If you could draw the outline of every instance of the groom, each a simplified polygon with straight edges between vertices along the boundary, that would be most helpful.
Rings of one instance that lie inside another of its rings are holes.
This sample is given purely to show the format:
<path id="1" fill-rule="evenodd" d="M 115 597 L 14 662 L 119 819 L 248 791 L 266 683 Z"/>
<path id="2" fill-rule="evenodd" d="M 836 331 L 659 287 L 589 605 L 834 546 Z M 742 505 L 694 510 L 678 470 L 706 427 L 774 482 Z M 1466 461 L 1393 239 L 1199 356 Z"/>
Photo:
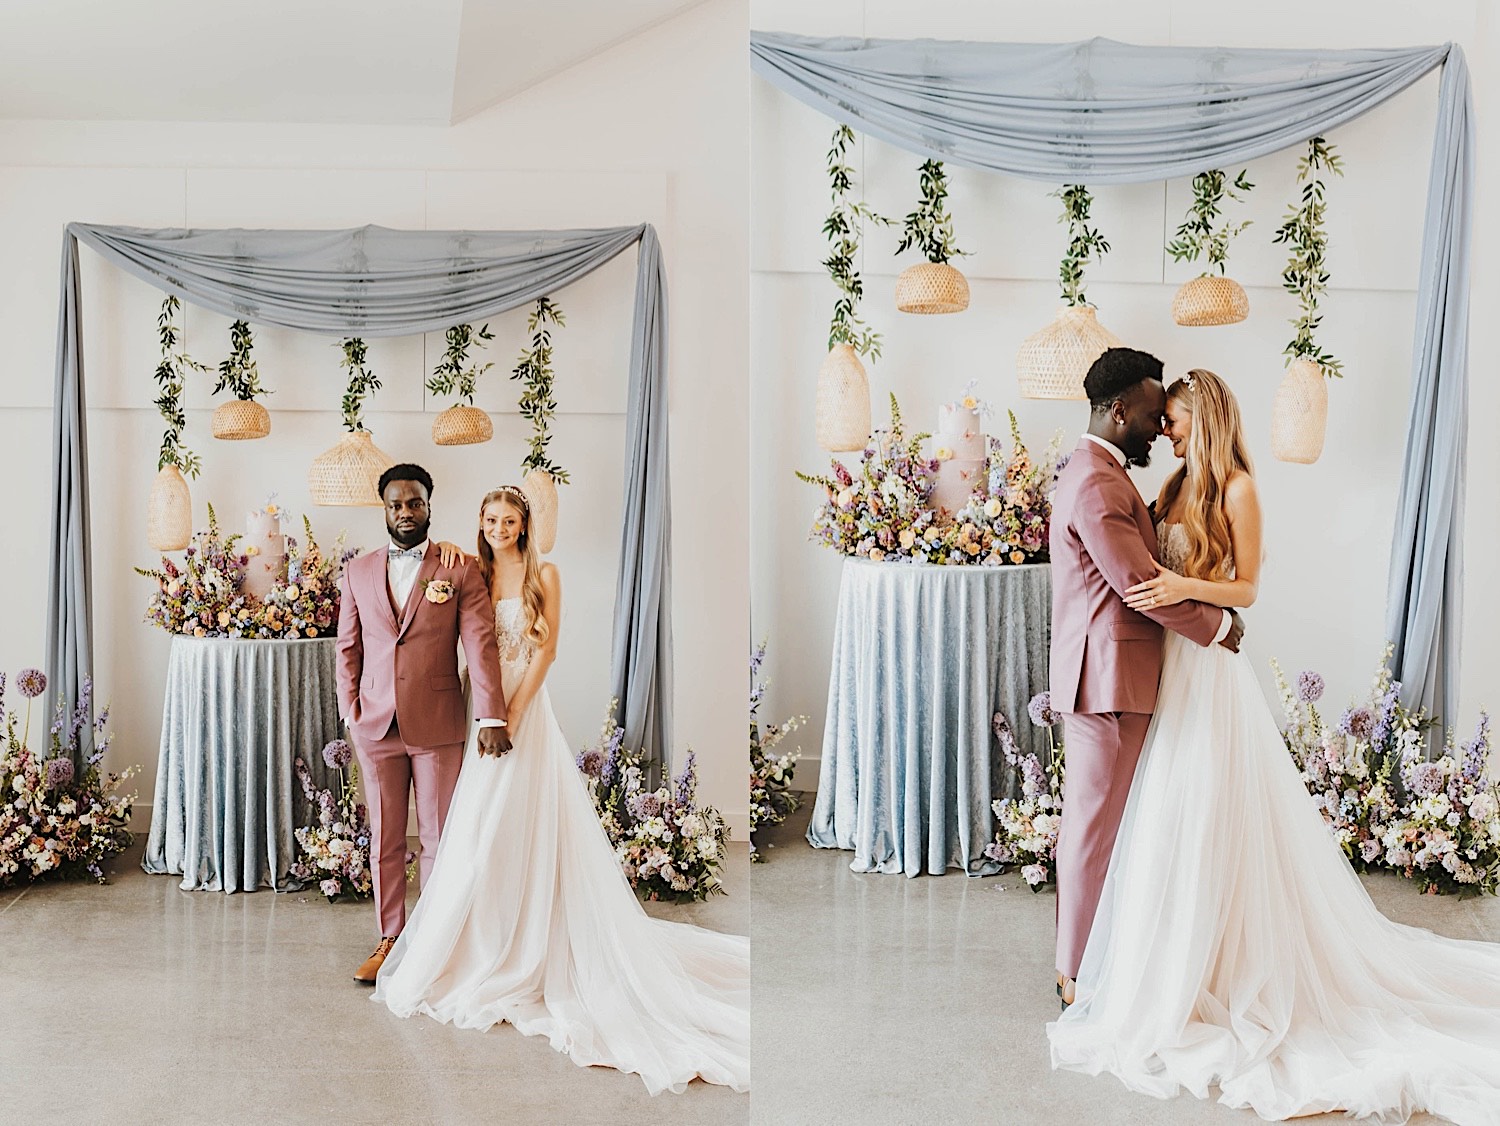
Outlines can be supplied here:
<path id="1" fill-rule="evenodd" d="M 1051 706 L 1065 717 L 1065 798 L 1056 851 L 1058 984 L 1064 1010 L 1073 1002 L 1073 990 L 1135 769 L 1156 702 L 1162 659 L 1163 626 L 1203 646 L 1219 643 L 1236 652 L 1243 629 L 1236 614 L 1194 601 L 1137 612 L 1124 603 L 1125 590 L 1156 575 L 1157 540 L 1150 512 L 1127 474 L 1127 466 L 1147 466 L 1153 441 L 1162 434 L 1166 401 L 1161 361 L 1143 351 L 1111 347 L 1092 364 L 1084 384 L 1091 408 L 1090 426 L 1060 475 L 1054 495 L 1050 539 L 1053 580 L 1050 669 Z"/>
<path id="2" fill-rule="evenodd" d="M 510 749 L 492 611 L 485 582 L 475 566 L 441 567 L 437 549 L 428 542 L 432 478 L 420 465 L 402 464 L 387 469 L 378 482 L 391 544 L 351 559 L 342 578 L 338 640 L 338 690 L 341 716 L 350 729 L 361 768 L 370 815 L 371 865 L 381 939 L 373 954 L 360 966 L 353 980 L 371 985 L 405 923 L 405 867 L 408 794 L 415 788 L 422 880 L 426 885 L 462 761 L 467 720 L 456 659 L 459 641 L 463 644 L 471 680 L 473 710 L 481 725 L 477 738 L 481 752 L 499 755 Z"/>

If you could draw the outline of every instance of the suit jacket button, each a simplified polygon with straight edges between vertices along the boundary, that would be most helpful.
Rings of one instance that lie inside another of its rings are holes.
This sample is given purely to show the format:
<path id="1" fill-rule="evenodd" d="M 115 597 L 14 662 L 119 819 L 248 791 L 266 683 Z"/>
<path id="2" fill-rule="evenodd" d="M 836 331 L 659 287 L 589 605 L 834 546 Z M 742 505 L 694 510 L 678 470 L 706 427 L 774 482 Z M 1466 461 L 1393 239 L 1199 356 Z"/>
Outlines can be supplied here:
<path id="1" fill-rule="evenodd" d="M 401 637 L 403 638 L 398 638 L 396 644 L 399 645 L 404 644 L 405 637 Z"/>

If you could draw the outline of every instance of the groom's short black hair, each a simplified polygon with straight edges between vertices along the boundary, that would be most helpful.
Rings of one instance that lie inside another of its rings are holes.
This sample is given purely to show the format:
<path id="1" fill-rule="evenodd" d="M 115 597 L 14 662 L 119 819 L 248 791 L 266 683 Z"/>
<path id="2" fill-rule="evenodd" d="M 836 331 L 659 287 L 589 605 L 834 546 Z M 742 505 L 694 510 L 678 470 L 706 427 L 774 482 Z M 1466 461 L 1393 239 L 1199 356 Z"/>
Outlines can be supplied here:
<path id="1" fill-rule="evenodd" d="M 1106 350 L 1094 361 L 1084 379 L 1084 388 L 1093 412 L 1102 414 L 1130 388 L 1148 379 L 1161 382 L 1163 378 L 1163 362 L 1151 354 L 1131 348 L 1115 347 Z"/>
<path id="2" fill-rule="evenodd" d="M 429 473 L 421 466 L 411 463 L 402 463 L 391 466 L 380 476 L 377 488 L 378 494 L 383 500 L 386 488 L 394 481 L 409 480 L 419 483 L 425 489 L 427 497 L 430 501 L 433 490 L 433 482 Z"/>

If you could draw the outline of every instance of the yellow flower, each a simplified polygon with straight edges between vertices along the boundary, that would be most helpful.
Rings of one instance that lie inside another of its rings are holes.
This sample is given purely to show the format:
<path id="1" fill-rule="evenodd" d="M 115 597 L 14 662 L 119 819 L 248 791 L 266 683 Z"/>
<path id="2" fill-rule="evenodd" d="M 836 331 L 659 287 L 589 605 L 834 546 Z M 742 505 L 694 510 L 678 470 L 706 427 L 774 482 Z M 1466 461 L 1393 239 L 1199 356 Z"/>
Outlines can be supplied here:
<path id="1" fill-rule="evenodd" d="M 973 396 L 965 396 L 962 401 L 962 404 L 965 409 L 972 410 L 977 407 L 977 399 Z"/>
<path id="2" fill-rule="evenodd" d="M 971 556 L 978 555 L 981 549 L 980 543 L 970 541 L 964 544 L 964 550 Z"/>
<path id="3" fill-rule="evenodd" d="M 914 544 L 916 537 L 916 533 L 909 528 L 902 531 L 899 538 L 901 546 L 905 549 L 910 549 Z"/>
<path id="4" fill-rule="evenodd" d="M 1010 558 L 1012 563 L 1019 564 L 1023 563 L 1025 560 L 1025 554 L 1019 550 L 1016 550 L 1011 552 Z"/>
<path id="5" fill-rule="evenodd" d="M 954 452 L 951 448 L 944 446 L 940 446 L 935 451 L 935 457 L 939 460 L 948 460 L 954 458 Z"/>
<path id="6" fill-rule="evenodd" d="M 924 534 L 924 537 L 929 543 L 934 542 L 940 538 L 941 533 L 939 529 L 936 525 L 929 525 Z"/>
<path id="7" fill-rule="evenodd" d="M 879 548 L 872 548 L 869 553 L 869 559 L 873 562 L 879 562 L 884 560 L 884 554 Z"/>
<path id="8" fill-rule="evenodd" d="M 312 638 L 316 637 L 318 630 L 314 627 L 308 627 L 306 630 L 307 637 Z"/>
<path id="9" fill-rule="evenodd" d="M 241 622 L 247 621 L 250 616 L 250 612 L 248 608 L 242 608 L 239 612 L 238 617 Z"/>
<path id="10" fill-rule="evenodd" d="M 287 598 L 294 601 L 302 595 L 300 589 L 295 583 L 287 587 L 286 594 Z"/>
<path id="11" fill-rule="evenodd" d="M 247 556 L 252 557 L 259 555 L 260 551 L 259 547 L 253 544 L 251 544 L 246 547 L 245 552 Z"/>
<path id="12" fill-rule="evenodd" d="M 1002 505 L 998 498 L 992 498 L 987 501 L 984 507 L 985 514 L 988 518 L 993 519 L 999 515 L 1002 509 Z"/>
<path id="13" fill-rule="evenodd" d="M 279 511 L 279 506 L 272 504 L 268 504 L 266 507 L 265 512 L 270 515 L 276 515 Z"/>
<path id="14" fill-rule="evenodd" d="M 222 627 L 227 626 L 232 618 L 228 611 L 221 611 L 218 615 L 218 624 Z"/>
<path id="15" fill-rule="evenodd" d="M 206 632 L 202 625 L 194 628 L 194 636 L 200 638 L 205 636 Z"/>

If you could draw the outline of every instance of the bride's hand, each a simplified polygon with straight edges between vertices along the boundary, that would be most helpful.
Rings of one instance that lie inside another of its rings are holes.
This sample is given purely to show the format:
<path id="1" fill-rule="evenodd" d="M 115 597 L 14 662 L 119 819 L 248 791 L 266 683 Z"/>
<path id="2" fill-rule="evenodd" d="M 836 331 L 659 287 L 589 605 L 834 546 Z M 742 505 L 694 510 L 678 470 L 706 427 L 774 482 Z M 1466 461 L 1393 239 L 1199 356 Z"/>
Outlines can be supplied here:
<path id="1" fill-rule="evenodd" d="M 467 562 L 467 558 L 462 550 L 455 544 L 445 541 L 438 541 L 437 546 L 440 556 L 440 564 L 447 569 L 461 563 Z"/>
<path id="2" fill-rule="evenodd" d="M 1154 578 L 1131 587 L 1125 593 L 1125 602 L 1130 608 L 1138 611 L 1175 605 L 1188 599 L 1186 579 L 1156 562 L 1157 574 Z"/>

